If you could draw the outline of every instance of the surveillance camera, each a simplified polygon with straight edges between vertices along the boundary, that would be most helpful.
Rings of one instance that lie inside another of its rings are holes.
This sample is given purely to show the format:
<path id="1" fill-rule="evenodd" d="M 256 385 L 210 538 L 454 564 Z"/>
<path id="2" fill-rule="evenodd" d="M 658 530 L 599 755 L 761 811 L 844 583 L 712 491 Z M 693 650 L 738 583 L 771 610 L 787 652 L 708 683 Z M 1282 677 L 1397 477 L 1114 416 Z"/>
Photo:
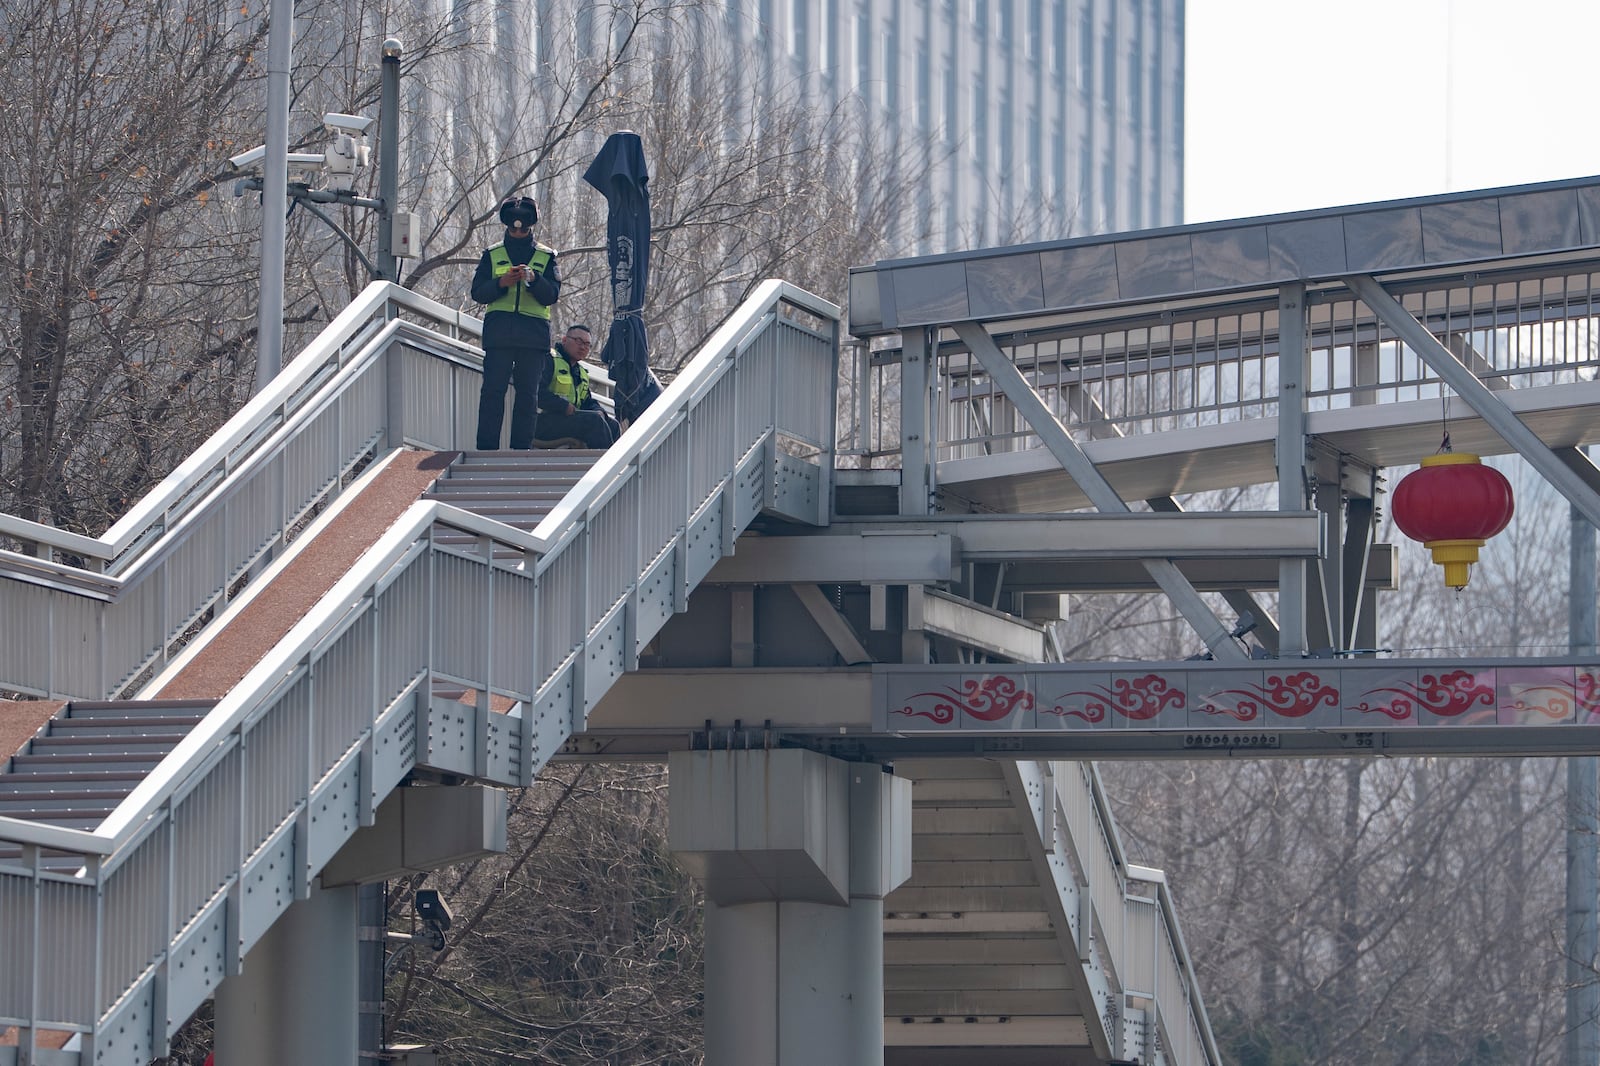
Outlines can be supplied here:
<path id="1" fill-rule="evenodd" d="M 374 120 L 365 116 L 336 113 L 325 113 L 323 118 L 324 125 L 329 128 L 341 130 L 357 135 L 363 134 L 372 124 Z"/>
<path id="2" fill-rule="evenodd" d="M 448 906 L 437 891 L 432 889 L 419 889 L 415 895 L 414 904 L 417 914 L 424 922 L 436 927 L 442 931 L 449 929 L 452 923 L 452 915 Z"/>
<path id="3" fill-rule="evenodd" d="M 265 157 L 265 145 L 259 145 L 249 150 L 230 157 L 229 162 L 235 169 L 244 169 L 255 164 Z"/>

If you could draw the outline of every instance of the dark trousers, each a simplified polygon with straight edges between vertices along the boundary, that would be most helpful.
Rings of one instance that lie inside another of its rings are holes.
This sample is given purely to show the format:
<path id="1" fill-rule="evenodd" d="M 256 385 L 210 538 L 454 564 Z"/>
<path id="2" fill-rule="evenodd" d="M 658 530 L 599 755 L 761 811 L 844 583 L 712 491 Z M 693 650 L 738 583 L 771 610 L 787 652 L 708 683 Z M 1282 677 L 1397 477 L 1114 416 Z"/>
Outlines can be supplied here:
<path id="1" fill-rule="evenodd" d="M 615 419 L 599 409 L 579 409 L 569 415 L 544 411 L 539 416 L 539 440 L 552 441 L 569 437 L 581 441 L 586 448 L 604 449 L 613 444 L 619 435 L 619 427 Z"/>
<path id="2" fill-rule="evenodd" d="M 514 449 L 530 449 L 534 440 L 537 417 L 537 389 L 549 352 L 537 349 L 496 347 L 485 351 L 476 438 L 477 450 L 499 449 L 507 387 L 515 388 L 508 445 Z"/>

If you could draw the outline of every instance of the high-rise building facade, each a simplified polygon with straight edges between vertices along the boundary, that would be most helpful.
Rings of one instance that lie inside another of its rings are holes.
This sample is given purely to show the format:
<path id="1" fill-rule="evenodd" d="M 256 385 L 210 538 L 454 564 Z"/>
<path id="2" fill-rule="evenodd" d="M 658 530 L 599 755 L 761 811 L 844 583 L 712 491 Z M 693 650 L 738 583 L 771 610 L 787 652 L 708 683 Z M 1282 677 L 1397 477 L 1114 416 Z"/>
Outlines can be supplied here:
<path id="1" fill-rule="evenodd" d="M 912 253 L 1181 223 L 1183 194 L 1184 0 L 726 0 L 724 25 L 764 54 L 769 68 L 751 76 L 802 81 L 821 107 L 858 102 L 877 149 L 899 153 L 902 165 L 926 168 L 929 177 L 905 212 L 919 222 Z"/>

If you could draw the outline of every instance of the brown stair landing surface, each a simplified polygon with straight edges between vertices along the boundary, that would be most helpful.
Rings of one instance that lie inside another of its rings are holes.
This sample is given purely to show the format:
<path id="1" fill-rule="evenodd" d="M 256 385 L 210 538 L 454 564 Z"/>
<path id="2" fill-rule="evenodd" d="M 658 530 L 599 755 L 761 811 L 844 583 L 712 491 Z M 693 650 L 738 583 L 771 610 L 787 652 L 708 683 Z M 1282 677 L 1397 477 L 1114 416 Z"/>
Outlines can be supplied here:
<path id="1" fill-rule="evenodd" d="M 444 473 L 459 453 L 408 451 L 398 455 L 308 543 L 302 546 L 291 562 L 212 639 L 181 672 L 154 695 L 164 699 L 220 699 L 258 663 L 406 509 Z"/>
<path id="2" fill-rule="evenodd" d="M 0 768 L 4 767 L 9 757 L 20 750 L 56 712 L 65 706 L 65 702 L 45 700 L 22 701 L 0 700 Z"/>

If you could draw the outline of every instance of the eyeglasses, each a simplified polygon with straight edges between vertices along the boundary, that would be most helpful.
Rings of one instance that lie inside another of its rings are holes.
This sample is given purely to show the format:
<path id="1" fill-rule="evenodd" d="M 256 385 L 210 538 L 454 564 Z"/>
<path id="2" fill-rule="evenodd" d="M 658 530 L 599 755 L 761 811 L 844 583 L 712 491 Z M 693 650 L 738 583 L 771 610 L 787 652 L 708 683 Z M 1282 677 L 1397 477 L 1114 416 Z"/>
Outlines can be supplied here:
<path id="1" fill-rule="evenodd" d="M 592 347 L 592 340 L 587 336 L 567 334 L 566 341 L 574 345 L 587 349 Z"/>

